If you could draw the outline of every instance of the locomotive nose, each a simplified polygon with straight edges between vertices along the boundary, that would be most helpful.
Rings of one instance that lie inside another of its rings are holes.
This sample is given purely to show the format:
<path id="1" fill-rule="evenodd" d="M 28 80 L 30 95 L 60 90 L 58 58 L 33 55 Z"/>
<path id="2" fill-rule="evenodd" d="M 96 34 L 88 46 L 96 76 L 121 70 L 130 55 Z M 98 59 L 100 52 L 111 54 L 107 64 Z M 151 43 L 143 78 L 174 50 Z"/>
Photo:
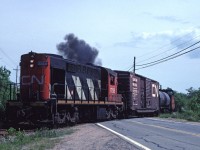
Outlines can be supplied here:
<path id="1" fill-rule="evenodd" d="M 22 101 L 27 101 L 43 100 L 47 100 L 49 97 L 49 92 L 50 76 L 49 78 L 50 70 L 50 64 L 49 57 L 46 57 L 46 55 L 39 54 L 31 52 L 30 53 L 23 55 L 22 54 L 21 60 L 21 64 L 20 62 L 21 68 L 21 85 L 20 89 L 21 97 Z"/>

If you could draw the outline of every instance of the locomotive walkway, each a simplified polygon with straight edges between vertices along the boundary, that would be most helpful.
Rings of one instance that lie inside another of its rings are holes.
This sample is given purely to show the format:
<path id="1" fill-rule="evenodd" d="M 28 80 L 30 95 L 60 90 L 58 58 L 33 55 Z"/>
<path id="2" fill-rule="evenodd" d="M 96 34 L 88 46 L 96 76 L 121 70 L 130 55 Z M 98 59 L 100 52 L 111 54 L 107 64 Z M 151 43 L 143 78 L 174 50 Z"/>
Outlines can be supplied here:
<path id="1" fill-rule="evenodd" d="M 105 127 L 103 128 L 110 128 L 107 130 L 111 130 L 118 133 L 115 134 L 121 134 L 117 136 L 124 136 L 121 138 L 123 138 L 129 141 L 129 143 L 135 144 L 142 149 L 162 150 L 200 150 L 200 123 L 189 122 L 177 121 L 155 118 L 134 118 L 132 119 L 118 120 L 103 122 L 98 125 Z"/>

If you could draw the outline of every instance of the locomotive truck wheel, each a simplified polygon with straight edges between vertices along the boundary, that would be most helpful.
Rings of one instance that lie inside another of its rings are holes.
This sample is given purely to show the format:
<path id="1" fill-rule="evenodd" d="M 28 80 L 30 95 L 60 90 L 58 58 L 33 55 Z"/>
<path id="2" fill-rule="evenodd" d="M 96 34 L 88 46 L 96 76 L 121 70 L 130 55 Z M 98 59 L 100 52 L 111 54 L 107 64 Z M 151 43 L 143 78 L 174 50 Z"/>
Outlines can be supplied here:
<path id="1" fill-rule="evenodd" d="M 52 114 L 52 121 L 50 125 L 50 128 L 58 128 L 58 125 L 55 118 L 55 114 Z"/>
<path id="2" fill-rule="evenodd" d="M 76 107 L 71 108 L 74 110 L 72 112 L 70 116 L 70 113 L 68 113 L 69 115 L 69 119 L 70 123 L 74 124 L 74 125 L 78 123 L 79 121 L 79 115 L 78 108 Z"/>
<path id="3" fill-rule="evenodd" d="M 110 120 L 111 118 L 111 109 L 109 108 L 107 109 L 106 110 L 106 120 Z"/>

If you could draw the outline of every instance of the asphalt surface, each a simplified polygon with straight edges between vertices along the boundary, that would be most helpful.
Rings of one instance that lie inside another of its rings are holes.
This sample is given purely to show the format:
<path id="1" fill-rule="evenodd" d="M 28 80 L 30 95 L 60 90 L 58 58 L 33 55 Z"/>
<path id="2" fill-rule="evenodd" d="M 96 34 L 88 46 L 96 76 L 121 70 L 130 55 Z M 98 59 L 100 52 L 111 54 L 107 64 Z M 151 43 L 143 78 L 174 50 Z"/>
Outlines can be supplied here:
<path id="1" fill-rule="evenodd" d="M 163 119 L 155 118 L 134 118 L 130 119 L 127 119 L 110 121 L 99 123 L 104 126 L 137 142 L 150 149 L 155 150 L 200 150 L 200 123 L 188 122 L 175 121 Z"/>

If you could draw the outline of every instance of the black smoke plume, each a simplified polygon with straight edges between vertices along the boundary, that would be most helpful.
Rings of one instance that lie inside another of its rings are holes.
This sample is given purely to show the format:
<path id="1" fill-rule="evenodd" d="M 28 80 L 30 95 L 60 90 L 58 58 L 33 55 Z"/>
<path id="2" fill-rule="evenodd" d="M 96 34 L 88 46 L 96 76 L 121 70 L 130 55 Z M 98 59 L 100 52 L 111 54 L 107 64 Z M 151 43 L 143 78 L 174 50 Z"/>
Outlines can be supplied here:
<path id="1" fill-rule="evenodd" d="M 64 39 L 65 41 L 66 42 L 62 42 L 56 46 L 60 54 L 62 54 L 64 57 L 65 58 L 76 61 L 80 63 L 84 63 L 84 64 L 88 63 L 95 64 L 97 62 L 96 64 L 100 65 L 101 65 L 101 61 L 97 60 L 96 59 L 98 55 L 98 51 L 97 49 L 92 47 L 83 40 L 78 39 L 75 35 L 71 33 L 72 34 L 67 34 Z"/>

